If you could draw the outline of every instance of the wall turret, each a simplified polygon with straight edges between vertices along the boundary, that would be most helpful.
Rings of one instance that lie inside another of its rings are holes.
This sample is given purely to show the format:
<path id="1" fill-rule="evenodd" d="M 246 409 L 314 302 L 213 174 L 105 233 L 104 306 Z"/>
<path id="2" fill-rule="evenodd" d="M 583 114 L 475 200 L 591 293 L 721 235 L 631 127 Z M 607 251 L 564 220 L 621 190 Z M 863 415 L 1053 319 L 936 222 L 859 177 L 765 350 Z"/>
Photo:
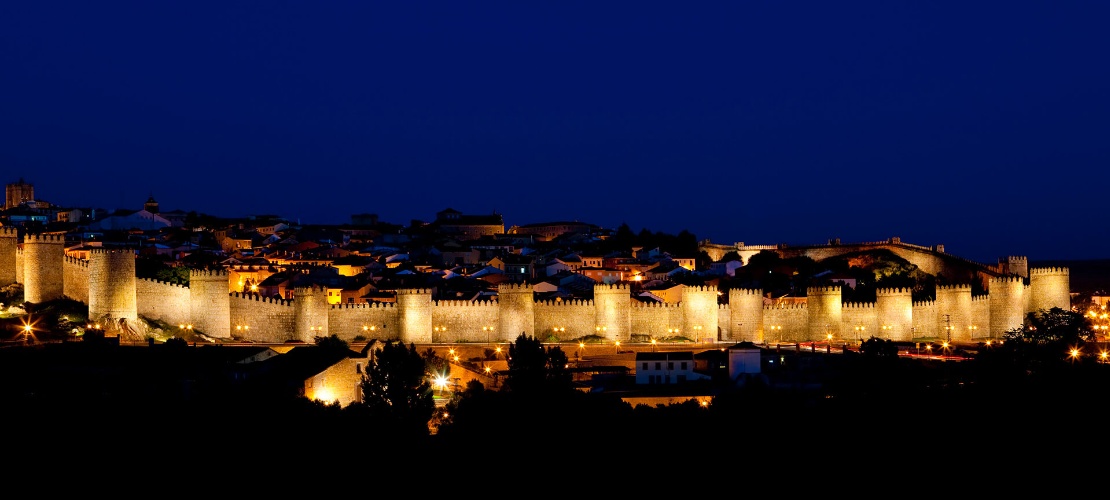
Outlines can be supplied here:
<path id="1" fill-rule="evenodd" d="M 595 333 L 610 340 L 617 340 L 626 341 L 631 339 L 631 292 L 628 284 L 619 283 L 617 284 L 596 284 L 593 288 L 595 308 Z M 693 331 L 685 328 L 684 333 Z M 714 321 L 714 335 L 716 324 Z"/>
<path id="2" fill-rule="evenodd" d="M 64 257 L 64 239 L 62 235 L 43 234 L 39 235 L 25 235 L 23 247 L 23 268 L 24 300 L 28 302 L 39 303 L 62 298 L 64 294 L 64 279 L 62 265 Z"/>
<path id="3" fill-rule="evenodd" d="M 730 328 L 733 337 L 729 340 L 738 342 L 743 341 L 758 343 L 765 342 L 762 331 L 763 317 L 763 302 L 762 289 L 745 289 L 731 288 L 728 293 L 729 298 Z"/>
<path id="4" fill-rule="evenodd" d="M 841 330 L 842 316 L 842 291 L 840 286 L 832 286 L 807 287 L 807 298 L 806 303 L 808 311 L 808 321 L 806 338 L 797 340 L 826 340 L 816 337 L 831 334 L 835 340 L 843 337 Z"/>
<path id="5" fill-rule="evenodd" d="M 498 286 L 498 303 L 499 307 L 498 318 L 499 337 L 513 343 L 520 334 L 536 337 L 534 289 L 532 285 L 524 284 L 503 283 Z"/>
<path id="6" fill-rule="evenodd" d="M 109 249 L 97 248 L 90 252 L 88 278 L 89 296 L 89 319 L 110 325 L 112 320 L 124 320 L 134 321 L 138 319 L 136 291 L 136 256 L 132 249 Z"/>
<path id="7" fill-rule="evenodd" d="M 399 308 L 400 336 L 401 341 L 408 343 L 429 343 L 438 340 L 433 337 L 436 325 L 433 324 L 433 311 L 432 290 L 419 288 L 417 289 L 400 289 L 396 290 L 397 307 Z M 439 338 L 438 341 L 445 341 Z"/>
<path id="8" fill-rule="evenodd" d="M 1070 292 L 1070 272 L 1068 268 L 1056 267 L 1049 268 L 1035 268 L 1030 270 L 1028 306 L 1027 312 L 1038 312 L 1042 310 L 1049 310 L 1055 307 L 1068 311 L 1071 307 Z"/>
<path id="9" fill-rule="evenodd" d="M 970 285 L 956 284 L 958 285 L 941 285 L 936 287 L 936 324 L 939 329 L 935 332 L 926 332 L 925 336 L 960 342 L 969 341 L 973 335 L 982 337 L 982 331 L 977 329 L 982 325 L 977 325 L 972 314 L 972 298 Z"/>
<path id="10" fill-rule="evenodd" d="M 311 285 L 309 286 L 299 286 L 294 288 L 294 329 L 292 333 L 292 340 L 299 340 L 311 344 L 315 342 L 315 337 L 329 337 L 329 307 L 326 287 Z"/>
<path id="11" fill-rule="evenodd" d="M 718 290 L 716 286 L 684 286 L 682 290 L 681 299 L 684 320 L 683 329 L 687 337 L 699 342 L 708 340 L 715 341 L 719 339 L 718 330 Z"/>
<path id="12" fill-rule="evenodd" d="M 993 277 L 989 281 L 989 298 L 990 324 L 988 334 L 989 338 L 1000 338 L 1006 331 L 1016 328 L 1020 328 L 1024 325 L 1025 297 L 1025 286 L 1022 278 L 1018 276 Z"/>
<path id="13" fill-rule="evenodd" d="M 890 340 L 910 340 L 914 334 L 912 329 L 913 315 L 912 290 L 908 288 L 889 288 L 876 290 L 876 312 L 880 330 L 875 335 Z"/>
<path id="14" fill-rule="evenodd" d="M 231 338 L 230 313 L 229 277 L 227 270 L 222 269 L 210 270 L 201 270 L 195 269 L 190 271 L 189 296 L 191 322 L 196 330 L 211 337 L 225 339 Z"/>
<path id="15" fill-rule="evenodd" d="M 16 266 L 17 262 L 16 255 L 19 242 L 17 228 L 11 227 L 0 227 L 0 286 L 6 286 L 17 282 L 17 275 Z"/>

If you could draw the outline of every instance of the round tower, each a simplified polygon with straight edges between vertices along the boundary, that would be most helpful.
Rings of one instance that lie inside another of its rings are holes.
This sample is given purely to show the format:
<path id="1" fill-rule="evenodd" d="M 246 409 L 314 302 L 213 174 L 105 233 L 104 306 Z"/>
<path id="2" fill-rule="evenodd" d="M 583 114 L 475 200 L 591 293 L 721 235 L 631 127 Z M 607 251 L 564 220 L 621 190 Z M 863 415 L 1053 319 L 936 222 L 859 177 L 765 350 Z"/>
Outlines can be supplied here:
<path id="1" fill-rule="evenodd" d="M 972 313 L 971 285 L 963 284 L 955 285 L 937 285 L 936 290 L 936 324 L 938 328 L 936 332 L 924 332 L 926 337 L 935 337 L 956 342 L 966 342 L 971 340 L 972 332 L 971 327 L 987 326 L 976 324 Z"/>
<path id="2" fill-rule="evenodd" d="M 842 315 L 842 291 L 839 285 L 828 286 L 808 287 L 806 303 L 807 315 L 807 335 L 811 337 L 830 334 L 836 339 L 844 338 L 841 331 Z M 826 339 L 808 338 L 800 340 L 824 340 Z"/>
<path id="3" fill-rule="evenodd" d="M 755 343 L 761 343 L 765 341 L 761 327 L 763 323 L 763 302 L 762 289 L 745 289 L 731 288 L 729 292 L 730 329 L 733 337 L 729 340 L 738 342 L 747 341 Z"/>
<path id="4" fill-rule="evenodd" d="M 534 291 L 533 286 L 529 284 L 502 283 L 498 285 L 498 315 L 499 337 L 513 343 L 521 333 L 531 337 L 535 337 Z"/>
<path id="5" fill-rule="evenodd" d="M 431 289 L 397 289 L 396 295 L 398 314 L 400 341 L 407 343 L 429 343 L 443 340 L 434 338 L 435 329 L 438 325 L 433 325 L 432 313 L 433 305 Z"/>
<path id="6" fill-rule="evenodd" d="M 103 323 L 105 319 L 115 320 L 125 319 L 134 321 L 138 319 L 136 292 L 136 263 L 134 250 L 128 249 L 111 249 L 97 248 L 90 251 L 88 284 L 89 290 L 89 319 Z"/>
<path id="7" fill-rule="evenodd" d="M 64 258 L 64 239 L 62 235 L 43 234 L 41 235 L 25 235 L 23 247 L 23 268 L 24 298 L 25 302 L 40 303 L 61 298 L 64 294 L 63 262 Z"/>
<path id="8" fill-rule="evenodd" d="M 17 228 L 11 227 L 0 227 L 0 286 L 6 286 L 17 282 L 16 261 L 17 263 L 16 255 L 19 242 Z"/>
<path id="9" fill-rule="evenodd" d="M 878 335 L 889 340 L 899 341 L 912 339 L 913 332 L 912 327 L 912 290 L 908 288 L 886 288 L 876 290 L 876 313 L 880 328 Z"/>
<path id="10" fill-rule="evenodd" d="M 1020 328 L 1024 325 L 1025 302 L 1025 286 L 1023 280 L 1020 276 L 1006 276 L 1002 277 L 992 277 L 989 281 L 989 298 L 990 324 L 988 334 L 989 338 L 1000 338 L 1006 331 L 1016 328 Z"/>
<path id="11" fill-rule="evenodd" d="M 315 337 L 329 337 L 328 311 L 329 307 L 326 288 L 314 285 L 295 287 L 293 307 L 294 311 L 294 331 L 290 332 L 292 340 L 299 340 L 311 344 L 315 342 Z"/>
<path id="12" fill-rule="evenodd" d="M 1067 311 L 1071 309 L 1070 288 L 1070 272 L 1068 268 L 1034 268 L 1030 270 L 1029 299 L 1029 308 L 1027 312 L 1038 312 L 1042 310 L 1049 310 L 1055 307 Z"/>
<path id="13" fill-rule="evenodd" d="M 195 269 L 190 271 L 189 295 L 190 309 L 190 319 L 195 329 L 211 337 L 227 339 L 231 337 L 231 326 L 229 282 L 229 275 L 225 269 L 205 270 Z"/>
<path id="14" fill-rule="evenodd" d="M 595 284 L 593 288 L 595 313 L 595 334 L 610 340 L 616 340 L 627 341 L 631 339 L 631 292 L 627 283 L 616 283 L 614 284 Z M 716 335 L 714 322 L 713 334 Z M 694 330 L 684 330 L 688 332 Z"/>
<path id="15" fill-rule="evenodd" d="M 718 290 L 716 286 L 683 286 L 681 297 L 681 308 L 683 312 L 683 332 L 687 332 L 687 336 L 698 342 L 708 339 L 715 341 L 719 339 L 718 330 Z"/>

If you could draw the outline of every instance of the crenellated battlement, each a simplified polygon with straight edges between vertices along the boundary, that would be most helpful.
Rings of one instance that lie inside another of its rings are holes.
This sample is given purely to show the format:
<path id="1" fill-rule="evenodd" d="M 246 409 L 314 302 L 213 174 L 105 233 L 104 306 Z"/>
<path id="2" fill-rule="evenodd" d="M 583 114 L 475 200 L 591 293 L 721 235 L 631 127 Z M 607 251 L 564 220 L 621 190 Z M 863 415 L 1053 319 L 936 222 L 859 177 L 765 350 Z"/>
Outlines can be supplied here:
<path id="1" fill-rule="evenodd" d="M 238 299 L 256 302 L 268 303 L 291 307 L 296 301 L 279 297 L 267 297 L 256 293 L 244 292 L 230 292 L 230 297 Z"/>
<path id="2" fill-rule="evenodd" d="M 497 304 L 491 301 L 450 300 L 439 300 L 437 301 L 433 301 L 433 305 L 446 308 L 490 308 L 497 307 Z"/>
<path id="3" fill-rule="evenodd" d="M 1029 270 L 1030 275 L 1069 275 L 1071 271 L 1067 268 L 1063 267 L 1049 267 L 1045 268 L 1033 268 Z"/>
<path id="4" fill-rule="evenodd" d="M 807 287 L 807 295 L 826 294 L 841 294 L 841 286 L 837 285 L 833 285 L 829 286 L 825 286 Z"/>
<path id="5" fill-rule="evenodd" d="M 433 290 L 426 288 L 409 288 L 407 289 L 397 289 L 394 294 L 398 296 L 423 295 L 431 295 Z"/>
<path id="6" fill-rule="evenodd" d="M 971 284 L 953 284 L 951 285 L 937 285 L 935 288 L 937 292 L 944 291 L 971 292 Z"/>
<path id="7" fill-rule="evenodd" d="M 39 244 L 64 244 L 64 235 L 54 234 L 28 234 L 24 236 L 24 243 Z"/>
<path id="8" fill-rule="evenodd" d="M 63 264 L 70 265 L 82 267 L 89 267 L 89 261 L 85 259 L 80 258 L 66 255 L 67 256 L 63 256 Z"/>
<path id="9" fill-rule="evenodd" d="M 675 309 L 681 308 L 682 304 L 680 303 L 652 302 L 637 302 L 632 304 L 632 309 L 641 308 L 639 309 L 650 308 Z"/>
<path id="10" fill-rule="evenodd" d="M 18 228 L 14 227 L 2 226 L 4 227 L 0 227 L 0 237 L 18 237 Z"/>
<path id="11" fill-rule="evenodd" d="M 128 254 L 135 255 L 134 249 L 116 248 L 104 248 L 94 248 L 90 249 L 90 254 L 104 255 L 109 254 Z"/>
<path id="12" fill-rule="evenodd" d="M 876 289 L 876 296 L 897 296 L 912 295 L 912 289 L 899 287 L 900 288 L 882 288 Z"/>
<path id="13" fill-rule="evenodd" d="M 992 284 L 1023 283 L 1024 282 L 1024 278 L 1020 276 L 1000 276 L 998 277 L 993 277 L 989 278 L 989 283 Z"/>
<path id="14" fill-rule="evenodd" d="M 201 279 L 217 277 L 226 279 L 230 274 L 224 269 L 190 269 L 189 271 L 190 279 Z"/>
<path id="15" fill-rule="evenodd" d="M 757 296 L 762 297 L 763 293 L 763 289 L 732 288 L 729 293 L 742 296 Z"/>
<path id="16" fill-rule="evenodd" d="M 311 284 L 307 286 L 298 286 L 294 287 L 294 295 L 306 295 L 310 293 L 321 292 L 326 292 L 328 287 L 321 285 L 315 284 Z"/>
<path id="17" fill-rule="evenodd" d="M 718 291 L 718 287 L 711 285 L 694 285 L 692 286 L 688 286 L 687 290 L 695 292 L 708 292 L 715 293 Z"/>
<path id="18" fill-rule="evenodd" d="M 629 284 L 625 283 L 612 283 L 608 284 L 600 283 L 593 286 L 595 294 L 599 291 L 610 291 L 614 292 L 619 291 L 630 293 Z"/>
<path id="19" fill-rule="evenodd" d="M 923 301 L 912 301 L 912 308 L 917 308 L 922 307 L 920 308 L 934 307 L 936 304 L 935 300 L 927 300 Z"/>
<path id="20" fill-rule="evenodd" d="M 568 299 L 564 300 L 547 299 L 541 300 L 535 302 L 536 305 L 540 305 L 557 307 L 564 306 L 595 306 L 595 301 L 588 299 Z"/>
<path id="21" fill-rule="evenodd" d="M 136 280 L 138 281 L 151 283 L 161 285 L 177 287 L 186 289 L 190 288 L 187 285 L 180 283 L 160 280 L 155 278 L 145 278 L 137 277 Z"/>
<path id="22" fill-rule="evenodd" d="M 331 309 L 377 309 L 392 308 L 396 307 L 396 303 L 390 302 L 369 302 L 367 303 L 344 303 L 331 305 Z"/>
<path id="23" fill-rule="evenodd" d="M 875 309 L 875 302 L 847 302 L 843 304 L 843 309 L 855 310 L 866 309 Z"/>
<path id="24" fill-rule="evenodd" d="M 533 285 L 524 283 L 502 283 L 498 285 L 498 291 L 509 292 L 522 292 L 526 291 L 531 293 L 534 289 Z"/>
<path id="25" fill-rule="evenodd" d="M 778 303 L 780 304 L 768 305 L 764 305 L 762 309 L 766 311 L 771 310 L 779 310 L 802 309 L 808 309 L 808 303 Z"/>

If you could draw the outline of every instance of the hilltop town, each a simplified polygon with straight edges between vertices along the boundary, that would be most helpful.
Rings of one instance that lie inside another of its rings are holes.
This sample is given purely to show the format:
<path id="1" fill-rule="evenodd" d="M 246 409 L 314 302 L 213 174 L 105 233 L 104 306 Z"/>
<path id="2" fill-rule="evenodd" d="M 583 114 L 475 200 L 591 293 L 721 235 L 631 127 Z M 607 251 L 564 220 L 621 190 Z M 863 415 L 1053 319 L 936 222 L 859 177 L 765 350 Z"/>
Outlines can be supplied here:
<path id="1" fill-rule="evenodd" d="M 554 221 L 506 227 L 501 214 L 464 214 L 446 207 L 429 222 L 414 220 L 404 226 L 381 221 L 372 214 L 356 214 L 346 225 L 298 225 L 273 214 L 230 219 L 177 210 L 163 212 L 152 195 L 138 210 L 103 211 L 66 207 L 33 199 L 33 186 L 22 181 L 8 185 L 0 230 L 0 285 L 22 284 L 24 302 L 37 303 L 65 296 L 89 305 L 89 322 L 102 323 L 109 332 L 131 341 L 196 335 L 207 341 L 306 342 L 331 333 L 351 342 L 381 337 L 419 343 L 508 341 L 522 332 L 548 341 L 645 342 L 652 340 L 719 342 L 861 341 L 871 336 L 903 341 L 935 338 L 971 342 L 999 338 L 1004 331 L 1019 326 L 1027 312 L 1054 307 L 1071 308 L 1070 271 L 1063 267 L 1032 268 L 1023 256 L 1007 256 L 992 264 L 976 263 L 945 252 L 943 245 L 922 246 L 892 239 L 847 244 L 836 240 L 809 246 L 722 244 L 699 240 L 687 231 L 674 235 L 622 226 L 613 230 L 581 221 Z"/>

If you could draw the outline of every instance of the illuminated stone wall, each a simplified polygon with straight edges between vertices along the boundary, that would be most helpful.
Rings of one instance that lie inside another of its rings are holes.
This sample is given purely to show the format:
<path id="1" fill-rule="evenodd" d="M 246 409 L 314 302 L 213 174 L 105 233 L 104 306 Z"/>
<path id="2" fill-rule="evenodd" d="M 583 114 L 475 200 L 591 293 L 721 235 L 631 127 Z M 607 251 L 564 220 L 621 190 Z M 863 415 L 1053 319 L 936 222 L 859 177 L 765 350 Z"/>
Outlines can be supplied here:
<path id="1" fill-rule="evenodd" d="M 280 343 L 289 340 L 304 340 L 296 336 L 293 300 L 270 297 L 263 297 L 257 294 L 235 292 L 229 295 L 229 313 L 231 324 L 229 331 L 235 339 L 269 343 Z"/>
<path id="2" fill-rule="evenodd" d="M 1049 268 L 1038 268 L 1030 270 L 1029 279 L 1029 288 L 1027 312 L 1038 312 L 1042 310 L 1048 310 L 1057 307 L 1066 311 L 1070 311 L 1070 271 L 1066 268 L 1053 267 Z"/>
<path id="3" fill-rule="evenodd" d="M 228 274 L 226 270 L 219 269 L 215 270 L 190 270 L 190 317 L 195 330 L 212 337 L 222 339 L 231 339 L 230 308 L 230 298 L 228 290 Z"/>
<path id="4" fill-rule="evenodd" d="M 181 284 L 150 279 L 136 278 L 136 299 L 137 313 L 143 317 L 164 322 L 174 326 L 192 324 L 191 316 L 190 287 Z M 184 336 L 180 331 L 173 330 L 173 336 Z"/>
<path id="5" fill-rule="evenodd" d="M 731 318 L 729 327 L 731 332 L 731 340 L 735 342 L 747 341 L 757 343 L 763 343 L 763 294 L 761 289 L 737 289 L 729 289 L 729 309 Z"/>
<path id="6" fill-rule="evenodd" d="M 591 335 L 597 334 L 595 320 L 596 316 L 594 300 L 547 300 L 535 303 L 533 310 L 535 318 L 533 328 L 536 337 L 544 342 L 559 341 L 568 341 Z"/>
<path id="7" fill-rule="evenodd" d="M 6 286 L 20 281 L 17 277 L 17 249 L 19 244 L 18 235 L 18 230 L 13 227 L 0 227 L 0 286 Z"/>
<path id="8" fill-rule="evenodd" d="M 97 248 L 90 252 L 87 283 L 88 293 L 89 320 L 100 322 L 108 318 L 115 320 L 125 319 L 130 320 L 138 320 L 138 314 L 136 300 L 136 255 L 131 249 L 111 249 Z"/>
<path id="9" fill-rule="evenodd" d="M 23 246 L 23 269 L 24 301 L 37 304 L 64 297 L 63 283 L 64 238 L 60 235 L 44 234 L 42 235 L 25 235 Z"/>
<path id="10" fill-rule="evenodd" d="M 26 301 L 39 302 L 65 296 L 90 304 L 90 314 L 129 315 L 133 306 L 134 314 L 175 324 L 193 324 L 196 330 L 215 338 L 278 342 L 289 340 L 314 341 L 315 336 L 335 335 L 349 342 L 357 337 L 413 343 L 450 342 L 512 342 L 522 333 L 542 339 L 570 340 L 596 334 L 610 341 L 679 336 L 724 341 L 780 342 L 823 341 L 827 332 L 839 340 L 876 337 L 898 340 L 927 337 L 945 338 L 949 332 L 955 342 L 1000 337 L 1007 330 L 1021 326 L 1026 312 L 1054 307 L 1070 308 L 1070 276 L 1067 268 L 1028 269 L 1028 285 L 1020 274 L 986 279 L 987 295 L 972 297 L 968 285 L 938 286 L 935 300 L 913 302 L 909 289 L 877 290 L 875 303 L 842 303 L 840 286 L 809 288 L 806 303 L 765 307 L 762 290 L 729 289 L 727 304 L 718 304 L 718 290 L 711 286 L 684 287 L 679 304 L 658 304 L 633 301 L 628 284 L 595 284 L 593 300 L 536 301 L 530 284 L 500 284 L 497 300 L 489 302 L 432 301 L 430 289 L 400 290 L 394 304 L 327 304 L 326 290 L 298 289 L 294 300 L 262 298 L 254 294 L 227 293 L 233 286 L 227 270 L 192 270 L 188 286 L 134 278 L 134 260 L 124 263 L 122 253 L 92 251 L 90 261 L 64 256 L 63 239 L 57 235 L 30 235 L 18 246 L 10 228 L 0 228 L 0 277 L 24 284 Z M 1010 257 L 999 266 L 1021 272 L 1025 259 Z M 905 250 L 912 245 L 893 244 Z"/>
<path id="11" fill-rule="evenodd" d="M 69 298 L 75 300 L 85 303 L 89 303 L 89 288 L 90 284 L 89 265 L 89 260 L 67 256 L 63 256 L 63 285 L 64 295 Z"/>

